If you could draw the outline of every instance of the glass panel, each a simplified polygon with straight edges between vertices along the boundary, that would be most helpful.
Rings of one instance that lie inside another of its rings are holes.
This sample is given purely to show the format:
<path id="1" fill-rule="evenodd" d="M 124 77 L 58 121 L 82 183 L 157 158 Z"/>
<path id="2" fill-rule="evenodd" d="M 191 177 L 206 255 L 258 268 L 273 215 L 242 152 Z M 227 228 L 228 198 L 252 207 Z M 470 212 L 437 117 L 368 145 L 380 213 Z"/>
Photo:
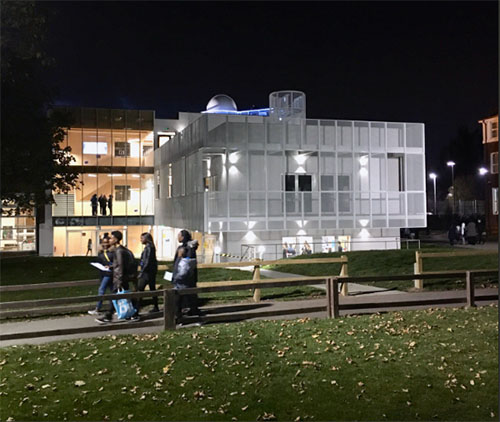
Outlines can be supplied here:
<path id="1" fill-rule="evenodd" d="M 368 123 L 364 122 L 354 122 L 354 133 L 355 147 L 357 150 L 368 151 L 369 149 L 368 127 Z"/>
<path id="2" fill-rule="evenodd" d="M 406 126 L 406 146 L 413 148 L 422 148 L 423 146 L 424 132 L 424 128 L 423 124 L 407 123 Z"/>
<path id="3" fill-rule="evenodd" d="M 290 193 L 288 192 L 284 195 L 286 195 L 286 215 L 289 216 L 294 216 L 301 215 L 302 211 L 301 200 L 302 198 L 300 193 Z"/>
<path id="4" fill-rule="evenodd" d="M 209 193 L 208 199 L 208 203 L 209 217 L 214 217 L 227 218 L 227 193 L 223 192 L 217 192 L 215 193 Z"/>
<path id="5" fill-rule="evenodd" d="M 99 207 L 98 201 L 97 182 L 97 174 L 87 173 L 82 174 L 83 186 L 83 215 L 86 216 L 98 215 Z"/>
<path id="6" fill-rule="evenodd" d="M 385 127 L 384 123 L 372 122 L 370 125 L 370 141 L 372 150 L 385 150 Z"/>
<path id="7" fill-rule="evenodd" d="M 264 143 L 265 139 L 265 127 L 264 123 L 248 123 L 248 134 L 249 140 L 248 138 L 249 143 L 262 144 Z"/>
<path id="8" fill-rule="evenodd" d="M 112 152 L 113 156 L 112 161 L 114 166 L 126 166 L 127 158 L 130 154 L 130 147 L 126 139 L 124 131 L 112 131 L 113 145 L 113 150 Z"/>
<path id="9" fill-rule="evenodd" d="M 124 145 L 122 152 L 128 152 L 127 161 L 127 166 L 140 166 L 141 147 L 140 138 L 140 133 L 132 131 L 127 131 L 127 142 L 128 146 Z"/>
<path id="10" fill-rule="evenodd" d="M 306 121 L 305 132 L 305 144 L 317 147 L 319 138 L 318 121 L 316 120 L 308 120 Z"/>
<path id="11" fill-rule="evenodd" d="M 154 215 L 154 191 L 153 174 L 149 174 L 145 175 L 141 175 L 141 190 L 140 194 L 141 215 Z"/>
<path id="12" fill-rule="evenodd" d="M 369 165 L 369 154 L 356 154 L 354 162 L 355 164 L 355 175 L 354 179 L 355 183 L 355 190 L 362 191 L 370 191 L 370 179 L 371 177 Z"/>
<path id="13" fill-rule="evenodd" d="M 394 193 L 388 193 L 388 210 L 390 215 L 401 215 L 405 214 L 405 209 L 404 194 Z"/>
<path id="14" fill-rule="evenodd" d="M 154 132 L 141 132 L 140 137 L 141 135 L 141 159 L 142 157 L 141 166 L 152 167 L 154 166 L 154 147 L 153 143 L 154 139 Z"/>
<path id="15" fill-rule="evenodd" d="M 355 197 L 355 213 L 357 217 L 359 217 L 364 216 L 369 218 L 370 212 L 370 197 L 368 193 L 363 193 L 361 194 L 356 194 Z"/>
<path id="16" fill-rule="evenodd" d="M 371 205 L 372 207 L 372 215 L 385 215 L 387 211 L 386 202 L 386 194 L 382 193 L 372 193 Z"/>
<path id="17" fill-rule="evenodd" d="M 260 151 L 249 151 L 249 168 L 250 174 L 249 185 L 249 189 L 255 191 L 266 191 L 266 180 L 265 163 L 265 159 L 264 152 Z"/>
<path id="18" fill-rule="evenodd" d="M 127 215 L 127 201 L 129 197 L 130 193 L 130 188 L 127 183 L 127 179 L 125 174 L 120 174 L 108 174 L 107 177 L 109 177 L 111 181 L 112 188 L 112 214 L 115 215 L 123 216 Z M 108 209 L 109 207 L 109 196 L 108 198 Z"/>
<path id="19" fill-rule="evenodd" d="M 425 181 L 424 172 L 424 159 L 423 155 L 408 154 L 406 157 L 407 186 L 408 191 L 416 190 L 423 191 L 424 189 L 424 179 Z"/>
<path id="20" fill-rule="evenodd" d="M 250 194 L 249 215 L 252 217 L 265 217 L 266 213 L 266 203 L 265 196 L 266 198 L 265 192 L 255 192 Z"/>
<path id="21" fill-rule="evenodd" d="M 339 198 L 339 213 L 342 214 L 352 214 L 352 203 L 353 199 L 352 194 L 348 193 L 340 193 L 338 194 Z"/>
<path id="22" fill-rule="evenodd" d="M 370 185 L 370 190 L 373 192 L 386 191 L 386 160 L 385 155 L 381 154 L 375 154 L 371 156 L 369 165 L 370 171 L 370 175 L 369 179 Z"/>
<path id="23" fill-rule="evenodd" d="M 321 175 L 321 190 L 324 191 L 334 191 L 334 176 L 332 175 Z"/>
<path id="24" fill-rule="evenodd" d="M 336 194 L 334 193 L 321 193 L 321 214 L 330 216 L 332 215 L 336 215 L 336 211 L 335 200 Z"/>
<path id="25" fill-rule="evenodd" d="M 281 123 L 268 123 L 268 143 L 281 143 L 283 142 L 284 134 L 284 125 Z"/>
<path id="26" fill-rule="evenodd" d="M 235 193 L 230 193 L 230 213 L 229 218 L 239 217 L 247 217 L 247 193 L 237 192 Z"/>
<path id="27" fill-rule="evenodd" d="M 284 188 L 282 180 L 284 172 L 284 162 L 282 153 L 272 153 L 268 152 L 267 157 L 267 185 L 269 191 L 280 191 Z"/>
<path id="28" fill-rule="evenodd" d="M 248 190 L 247 185 L 247 176 L 248 174 L 247 155 L 245 151 L 237 151 L 228 153 L 228 160 L 226 164 L 229 168 L 228 172 L 229 174 L 228 179 L 229 191 L 243 191 Z"/>
<path id="29" fill-rule="evenodd" d="M 69 130 L 67 135 L 68 141 L 68 145 L 71 149 L 71 153 L 76 160 L 70 164 L 74 165 L 83 165 L 82 148 L 82 130 Z"/>
<path id="30" fill-rule="evenodd" d="M 278 216 L 283 216 L 283 194 L 279 192 L 269 192 L 268 195 L 268 216 L 271 217 L 275 216 L 280 217 Z"/>
<path id="31" fill-rule="evenodd" d="M 408 215 L 424 215 L 425 213 L 425 197 L 423 193 L 408 193 Z"/>
<path id="32" fill-rule="evenodd" d="M 335 121 L 321 121 L 320 132 L 320 141 L 321 145 L 327 148 L 335 148 L 335 136 L 336 128 Z"/>
<path id="33" fill-rule="evenodd" d="M 293 145 L 297 146 L 300 145 L 301 141 L 301 125 L 293 124 L 292 122 L 288 122 L 288 128 L 287 145 Z"/>
<path id="34" fill-rule="evenodd" d="M 387 123 L 387 149 L 403 147 L 404 125 L 397 123 Z"/>
<path id="35" fill-rule="evenodd" d="M 241 116 L 229 116 L 228 131 L 228 141 L 230 146 L 235 145 L 245 145 L 247 142 L 246 123 L 242 122 L 230 122 L 235 117 L 243 117 Z"/>
<path id="36" fill-rule="evenodd" d="M 97 165 L 97 152 L 103 149 L 98 147 L 102 147 L 106 146 L 97 144 L 97 132 L 94 128 L 94 130 L 84 130 L 82 135 L 83 141 L 83 165 L 93 166 Z"/>
<path id="37" fill-rule="evenodd" d="M 351 150 L 353 141 L 352 140 L 352 122 L 348 121 L 337 121 L 337 150 Z"/>
<path id="38" fill-rule="evenodd" d="M 140 201 L 141 193 L 140 194 L 141 186 L 141 179 L 139 174 L 127 174 L 126 177 L 127 185 L 130 192 L 129 194 L 129 198 L 127 201 L 127 216 L 137 215 L 141 215 L 141 205 Z M 136 144 L 139 145 L 139 143 Z"/>
<path id="39" fill-rule="evenodd" d="M 97 165 L 102 166 L 112 166 L 112 152 L 111 131 L 101 130 L 97 130 Z M 84 154 L 85 152 L 85 144 L 84 146 Z"/>

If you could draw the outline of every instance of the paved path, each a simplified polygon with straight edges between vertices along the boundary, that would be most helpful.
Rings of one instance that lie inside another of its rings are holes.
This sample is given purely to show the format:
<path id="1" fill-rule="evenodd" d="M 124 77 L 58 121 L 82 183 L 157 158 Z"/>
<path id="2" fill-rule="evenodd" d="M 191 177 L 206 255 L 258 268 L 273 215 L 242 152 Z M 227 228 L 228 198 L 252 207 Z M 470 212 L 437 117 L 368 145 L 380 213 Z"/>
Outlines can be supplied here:
<path id="1" fill-rule="evenodd" d="M 307 317 L 312 318 L 318 317 L 322 318 L 326 317 L 326 311 L 322 310 L 326 307 L 326 298 L 319 299 L 288 301 L 263 301 L 259 303 L 246 303 L 212 306 L 202 308 L 206 314 L 206 320 L 212 322 L 222 322 L 263 319 L 287 319 Z M 339 315 L 381 312 L 393 310 L 416 309 L 430 308 L 427 306 L 414 306 L 410 307 L 399 304 L 410 299 L 453 298 L 458 300 L 465 297 L 465 290 L 412 293 L 399 292 L 371 293 L 354 296 L 340 297 L 340 304 L 385 303 L 392 304 L 381 308 L 366 308 L 354 311 L 341 311 Z M 96 327 L 95 318 L 87 314 L 82 316 L 32 320 L 0 324 L 0 334 L 4 334 L 24 332 L 37 332 L 45 330 L 85 327 Z M 125 330 L 113 331 L 105 331 L 90 333 L 4 341 L 0 342 L 2 347 L 20 344 L 39 344 L 54 341 L 96 337 L 107 335 L 128 334 L 139 334 L 159 332 L 164 328 L 160 325 L 153 327 L 140 327 L 140 323 L 126 322 L 128 323 L 113 323 L 112 327 L 116 324 L 126 324 L 131 327 Z M 481 296 L 494 295 L 498 296 L 498 289 L 489 288 L 487 289 L 476 289 L 476 303 L 480 306 L 496 302 L 491 300 L 481 300 Z M 265 312 L 281 312 L 280 316 L 265 316 Z M 314 312 L 306 313 L 304 307 L 318 309 Z M 439 307 L 452 306 L 464 306 L 457 303 L 453 304 L 439 305 Z M 149 320 L 161 323 L 161 318 Z"/>
<path id="2" fill-rule="evenodd" d="M 364 284 L 349 283 L 348 287 L 350 295 L 357 294 L 377 293 L 382 294 L 397 294 L 404 293 L 399 291 L 372 286 Z M 260 272 L 261 276 L 265 276 L 269 278 L 291 278 L 304 277 L 304 275 L 300 275 L 288 273 L 265 269 L 261 269 Z M 253 267 L 230 267 L 233 269 L 239 269 L 245 271 L 252 271 Z M 320 284 L 311 286 L 319 289 L 326 290 L 325 284 Z"/>

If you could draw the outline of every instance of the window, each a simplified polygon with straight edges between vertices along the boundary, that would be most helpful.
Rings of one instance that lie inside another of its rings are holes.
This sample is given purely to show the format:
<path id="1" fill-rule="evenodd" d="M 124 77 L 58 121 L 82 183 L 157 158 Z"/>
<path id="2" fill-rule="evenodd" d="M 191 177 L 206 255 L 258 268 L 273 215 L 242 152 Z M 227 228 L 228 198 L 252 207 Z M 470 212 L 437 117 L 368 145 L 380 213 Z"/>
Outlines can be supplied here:
<path id="1" fill-rule="evenodd" d="M 498 174 L 498 152 L 492 152 L 490 156 L 490 165 L 491 173 L 494 174 Z"/>
<path id="2" fill-rule="evenodd" d="M 338 190 L 341 191 L 349 191 L 350 189 L 350 176 L 348 175 L 338 175 Z"/>
<path id="3" fill-rule="evenodd" d="M 161 186 L 160 179 L 160 171 L 158 170 L 156 170 L 156 199 L 160 199 L 160 192 L 161 194 L 160 187 Z"/>
<path id="4" fill-rule="evenodd" d="M 83 142 L 83 154 L 94 155 L 106 155 L 107 153 L 107 146 L 108 146 L 106 142 Z"/>
<path id="5" fill-rule="evenodd" d="M 492 188 L 492 213 L 493 215 L 497 215 L 499 214 L 498 197 L 498 188 Z"/>
<path id="6" fill-rule="evenodd" d="M 127 142 L 115 142 L 115 157 L 130 157 L 130 144 Z"/>
<path id="7" fill-rule="evenodd" d="M 493 138 L 497 138 L 498 136 L 498 122 L 492 122 L 491 125 L 491 137 Z"/>
<path id="8" fill-rule="evenodd" d="M 115 185 L 115 201 L 129 201 L 131 198 L 131 186 L 129 185 Z"/>
<path id="9" fill-rule="evenodd" d="M 295 191 L 295 175 L 285 175 L 285 190 L 288 191 Z"/>
<path id="10" fill-rule="evenodd" d="M 311 175 L 299 175 L 298 178 L 298 185 L 299 191 L 304 192 L 308 192 L 312 191 L 312 179 Z"/>
<path id="11" fill-rule="evenodd" d="M 334 190 L 333 184 L 333 180 L 334 180 L 332 175 L 328 175 L 324 174 L 322 175 L 321 176 L 321 190 L 324 190 L 329 191 Z"/>
<path id="12" fill-rule="evenodd" d="M 151 145 L 143 145 L 143 152 L 142 150 L 143 156 L 145 156 L 150 152 L 153 150 L 153 146 Z"/>
<path id="13" fill-rule="evenodd" d="M 168 185 L 167 198 L 171 198 L 172 196 L 172 165 L 171 162 L 168 166 Z"/>

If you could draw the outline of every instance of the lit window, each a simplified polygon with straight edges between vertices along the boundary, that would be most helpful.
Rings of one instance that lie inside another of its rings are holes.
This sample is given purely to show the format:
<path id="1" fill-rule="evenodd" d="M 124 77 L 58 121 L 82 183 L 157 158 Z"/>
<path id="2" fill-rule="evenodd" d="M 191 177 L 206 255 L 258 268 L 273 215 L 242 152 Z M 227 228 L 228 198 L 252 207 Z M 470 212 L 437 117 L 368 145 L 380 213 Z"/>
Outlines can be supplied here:
<path id="1" fill-rule="evenodd" d="M 490 169 L 492 174 L 498 174 L 498 152 L 492 152 L 490 156 Z"/>
<path id="2" fill-rule="evenodd" d="M 498 122 L 492 122 L 491 125 L 491 137 L 493 138 L 497 138 L 498 136 Z"/>
<path id="3" fill-rule="evenodd" d="M 84 140 L 83 145 L 83 154 L 94 155 L 106 155 L 107 153 L 107 143 L 105 142 L 85 142 Z"/>
<path id="4" fill-rule="evenodd" d="M 131 147 L 130 149 L 130 144 L 127 142 L 115 142 L 115 157 L 130 157 Z"/>
<path id="5" fill-rule="evenodd" d="M 116 185 L 115 188 L 115 201 L 127 201 L 131 199 L 131 186 L 129 185 Z"/>
<path id="6" fill-rule="evenodd" d="M 492 188 L 492 213 L 493 215 L 497 215 L 499 214 L 498 199 L 498 188 Z"/>

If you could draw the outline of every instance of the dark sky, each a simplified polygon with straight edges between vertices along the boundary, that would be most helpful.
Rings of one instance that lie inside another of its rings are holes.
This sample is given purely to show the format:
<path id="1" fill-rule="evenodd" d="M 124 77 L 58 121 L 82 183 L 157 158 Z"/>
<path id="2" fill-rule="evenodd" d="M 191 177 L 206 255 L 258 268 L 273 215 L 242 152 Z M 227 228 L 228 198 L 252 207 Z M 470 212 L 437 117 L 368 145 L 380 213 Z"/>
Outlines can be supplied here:
<path id="1" fill-rule="evenodd" d="M 455 135 L 460 125 L 478 128 L 477 120 L 492 113 L 498 105 L 498 2 L 488 2 L 281 2 L 217 2 L 68 2 L 41 2 L 51 13 L 49 41 L 50 51 L 58 63 L 51 77 L 59 89 L 58 104 L 104 107 L 154 109 L 158 117 L 175 118 L 178 111 L 202 111 L 213 94 L 224 93 L 232 96 L 240 109 L 267 107 L 269 92 L 285 89 L 303 90 L 307 96 L 307 115 L 311 118 L 335 118 L 393 121 L 413 121 L 426 123 L 427 168 L 445 172 L 438 158 L 440 149 Z"/>

